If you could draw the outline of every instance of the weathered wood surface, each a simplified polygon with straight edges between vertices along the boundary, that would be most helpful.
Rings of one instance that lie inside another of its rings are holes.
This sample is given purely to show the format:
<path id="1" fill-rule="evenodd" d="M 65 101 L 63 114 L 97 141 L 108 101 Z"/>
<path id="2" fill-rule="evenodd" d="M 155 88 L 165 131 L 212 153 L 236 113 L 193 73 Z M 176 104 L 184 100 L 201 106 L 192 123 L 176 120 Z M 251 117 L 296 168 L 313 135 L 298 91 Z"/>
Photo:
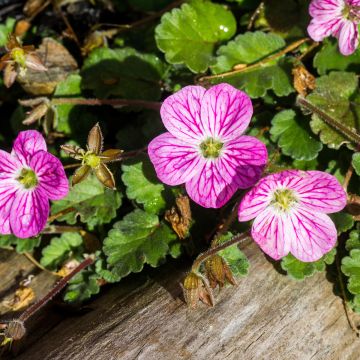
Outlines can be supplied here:
<path id="1" fill-rule="evenodd" d="M 17 360 L 93 360 L 141 359 L 148 360 L 207 359 L 269 359 L 273 360 L 340 359 L 360 359 L 360 341 L 348 326 L 340 298 L 333 294 L 333 284 L 326 279 L 325 274 L 318 274 L 302 282 L 294 281 L 276 271 L 254 244 L 250 244 L 244 250 L 250 258 L 251 264 L 250 275 L 233 288 L 227 288 L 217 295 L 217 305 L 212 309 L 201 307 L 194 311 L 188 309 L 179 298 L 181 292 L 178 284 L 188 266 L 171 263 L 159 269 L 149 271 L 145 274 L 133 275 L 116 285 L 106 288 L 99 297 L 87 305 L 92 309 L 81 315 L 62 315 L 60 310 L 48 309 L 30 324 L 30 333 Z"/>

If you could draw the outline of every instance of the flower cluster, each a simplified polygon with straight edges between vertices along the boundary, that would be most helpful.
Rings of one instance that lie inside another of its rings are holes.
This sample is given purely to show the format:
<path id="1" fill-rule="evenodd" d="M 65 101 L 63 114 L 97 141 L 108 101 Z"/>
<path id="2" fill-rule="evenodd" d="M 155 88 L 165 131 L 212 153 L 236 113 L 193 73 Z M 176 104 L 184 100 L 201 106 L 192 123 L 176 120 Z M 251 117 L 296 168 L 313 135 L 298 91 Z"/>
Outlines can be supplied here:
<path id="1" fill-rule="evenodd" d="M 339 46 L 340 52 L 344 55 L 351 55 L 356 49 L 359 42 L 358 25 L 360 22 L 360 0 L 312 0 L 309 10 L 312 19 L 308 27 L 308 32 L 311 38 L 316 41 L 320 41 L 329 36 L 335 36 L 339 41 Z"/>
<path id="2" fill-rule="evenodd" d="M 26 238 L 38 235 L 45 226 L 49 215 L 49 200 L 59 200 L 67 195 L 69 188 L 68 181 L 63 167 L 59 159 L 47 152 L 47 147 L 43 136 L 38 132 L 34 130 L 20 132 L 14 143 L 12 151 L 10 154 L 0 149 L 0 234 L 13 234 L 20 238 Z"/>

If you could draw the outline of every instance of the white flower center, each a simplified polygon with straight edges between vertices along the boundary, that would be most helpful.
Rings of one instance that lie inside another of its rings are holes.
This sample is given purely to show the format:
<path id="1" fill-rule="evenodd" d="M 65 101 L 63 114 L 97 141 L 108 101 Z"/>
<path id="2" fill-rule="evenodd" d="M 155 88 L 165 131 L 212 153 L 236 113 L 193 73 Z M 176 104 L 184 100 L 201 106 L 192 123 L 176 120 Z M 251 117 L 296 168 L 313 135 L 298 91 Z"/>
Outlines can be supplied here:
<path id="1" fill-rule="evenodd" d="M 221 153 L 222 147 L 223 149 L 224 144 L 220 141 L 211 137 L 210 137 L 204 141 L 200 144 L 200 148 L 202 155 L 206 158 L 212 158 L 214 159 L 219 157 Z"/>
<path id="2" fill-rule="evenodd" d="M 37 186 L 38 184 L 38 179 L 35 173 L 32 169 L 27 168 L 23 168 L 20 173 L 19 177 L 16 180 L 20 182 L 24 187 L 26 189 L 31 189 Z"/>
<path id="3" fill-rule="evenodd" d="M 281 188 L 274 191 L 270 204 L 276 209 L 281 212 L 288 212 L 298 203 L 298 199 L 294 191 L 290 189 L 285 188 Z"/>

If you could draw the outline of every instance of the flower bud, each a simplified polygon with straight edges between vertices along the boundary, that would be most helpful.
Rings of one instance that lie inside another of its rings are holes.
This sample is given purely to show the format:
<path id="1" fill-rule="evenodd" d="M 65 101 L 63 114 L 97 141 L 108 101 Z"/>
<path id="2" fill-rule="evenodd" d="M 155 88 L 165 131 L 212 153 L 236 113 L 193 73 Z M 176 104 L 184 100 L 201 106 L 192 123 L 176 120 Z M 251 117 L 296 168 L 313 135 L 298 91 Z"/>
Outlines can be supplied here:
<path id="1" fill-rule="evenodd" d="M 224 259 L 219 255 L 214 255 L 205 261 L 206 275 L 209 281 L 211 288 L 215 288 L 218 284 L 220 288 L 223 287 L 226 281 L 232 285 L 236 285 L 236 282 L 234 278 L 230 268 Z"/>
<path id="2" fill-rule="evenodd" d="M 214 300 L 211 288 L 209 286 L 205 278 L 192 272 L 190 272 L 185 278 L 182 286 L 185 300 L 187 304 L 190 308 L 195 309 L 197 306 L 199 300 L 210 307 L 214 306 Z"/>

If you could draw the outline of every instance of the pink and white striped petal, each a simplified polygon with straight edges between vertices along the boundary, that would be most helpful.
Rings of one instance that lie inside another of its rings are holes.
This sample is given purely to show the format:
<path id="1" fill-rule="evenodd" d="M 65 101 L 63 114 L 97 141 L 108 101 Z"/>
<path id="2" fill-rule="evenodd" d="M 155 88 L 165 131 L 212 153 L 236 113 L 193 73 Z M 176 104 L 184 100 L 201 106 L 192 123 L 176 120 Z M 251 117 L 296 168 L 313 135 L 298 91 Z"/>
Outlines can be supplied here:
<path id="1" fill-rule="evenodd" d="M 292 178 L 292 180 L 288 185 L 288 187 L 295 190 L 300 202 L 300 206 L 308 209 L 312 211 L 317 211 L 325 213 L 332 213 L 340 211 L 346 206 L 347 198 L 346 194 L 342 186 L 334 176 L 324 172 L 318 171 L 309 171 L 305 172 L 299 172 L 300 177 L 296 178 Z"/>
<path id="2" fill-rule="evenodd" d="M 275 212 L 269 207 L 268 207 L 258 215 L 254 221 L 251 232 L 251 234 L 254 240 L 266 254 L 276 260 L 277 260 L 285 256 L 289 253 L 291 245 L 289 235 L 287 232 L 287 226 L 289 219 L 289 214 L 279 214 Z"/>
<path id="3" fill-rule="evenodd" d="M 313 0 L 310 5 L 309 8 L 309 12 L 312 17 L 323 17 L 334 18 L 342 15 L 342 10 L 344 9 L 345 5 L 345 1 L 343 0 Z"/>
<path id="4" fill-rule="evenodd" d="M 292 212 L 290 219 L 287 224 L 287 241 L 291 243 L 290 252 L 298 259 L 304 262 L 311 262 L 319 260 L 322 256 L 331 250 L 335 246 L 337 239 L 337 230 L 332 220 L 325 214 L 316 212 L 300 207 Z"/>
<path id="5" fill-rule="evenodd" d="M 42 150 L 47 152 L 47 146 L 44 138 L 41 133 L 35 130 L 26 130 L 28 131 L 23 131 L 19 133 L 14 143 L 13 148 L 11 155 L 16 156 L 20 161 L 24 165 L 29 165 L 31 157 L 38 151 Z"/>
<path id="6" fill-rule="evenodd" d="M 64 197 L 68 194 L 69 188 L 69 184 L 62 164 L 58 158 L 47 152 L 43 151 L 37 151 L 33 156 L 30 161 L 30 166 L 35 172 L 37 176 L 39 182 L 38 186 L 42 188 L 47 197 L 51 200 L 58 200 Z"/>
<path id="7" fill-rule="evenodd" d="M 266 146 L 260 141 L 254 137 L 248 136 L 242 136 L 226 143 L 221 155 L 218 160 L 217 166 L 223 176 L 228 183 L 233 182 L 241 189 L 245 189 L 254 185 L 260 178 L 267 161 L 268 157 Z"/>
<path id="8" fill-rule="evenodd" d="M 344 22 L 340 30 L 338 35 L 339 41 L 339 49 L 342 54 L 346 56 L 350 55 L 355 52 L 357 48 L 359 43 L 358 24 L 349 20 L 344 20 Z"/>
<path id="9" fill-rule="evenodd" d="M 160 135 L 151 141 L 148 147 L 148 152 L 150 159 L 154 166 L 158 177 L 161 181 L 168 185 L 178 185 L 187 182 L 199 172 L 201 171 L 206 161 L 200 154 L 198 148 L 194 145 L 182 141 L 169 133 L 165 133 Z"/>
<path id="10" fill-rule="evenodd" d="M 201 100 L 206 90 L 200 86 L 187 86 L 164 100 L 160 112 L 163 123 L 167 130 L 175 137 L 191 143 L 198 143 L 203 137 L 204 130 L 201 121 L 200 116 Z"/>
<path id="11" fill-rule="evenodd" d="M 36 189 L 31 191 L 19 190 L 16 195 L 10 211 L 10 224 L 12 232 L 14 235 L 20 238 L 26 238 L 38 235 L 45 226 L 46 224 L 49 213 L 49 202 L 47 196 L 41 188 Z"/>
<path id="12" fill-rule="evenodd" d="M 220 208 L 231 198 L 238 188 L 234 182 L 229 183 L 225 180 L 217 166 L 216 161 L 208 160 L 198 174 L 197 174 L 186 183 L 186 190 L 191 199 L 198 204 L 206 208 Z"/>
<path id="13" fill-rule="evenodd" d="M 11 234 L 10 219 L 10 213 L 16 194 L 18 186 L 13 182 L 17 180 L 7 180 L 5 181 L 0 181 L 0 220 L 1 218 L 0 225 L 0 234 L 6 235 L 7 234 Z"/>
<path id="14" fill-rule="evenodd" d="M 22 167 L 22 165 L 18 158 L 13 156 L 10 154 L 2 150 L 0 150 L 0 180 L 4 180 L 10 178 L 14 178 L 14 177 L 19 171 Z"/>
<path id="15" fill-rule="evenodd" d="M 312 19 L 307 29 L 309 36 L 315 41 L 321 41 L 328 36 L 337 34 L 343 25 L 345 21 L 341 16 L 339 17 L 323 17 L 322 19 L 316 18 Z"/>
<path id="16" fill-rule="evenodd" d="M 239 137 L 249 125 L 253 111 L 252 103 L 248 95 L 228 84 L 224 83 L 214 86 L 207 90 L 202 99 L 201 106 L 201 120 L 202 120 L 206 135 L 222 141 L 228 141 Z"/>

